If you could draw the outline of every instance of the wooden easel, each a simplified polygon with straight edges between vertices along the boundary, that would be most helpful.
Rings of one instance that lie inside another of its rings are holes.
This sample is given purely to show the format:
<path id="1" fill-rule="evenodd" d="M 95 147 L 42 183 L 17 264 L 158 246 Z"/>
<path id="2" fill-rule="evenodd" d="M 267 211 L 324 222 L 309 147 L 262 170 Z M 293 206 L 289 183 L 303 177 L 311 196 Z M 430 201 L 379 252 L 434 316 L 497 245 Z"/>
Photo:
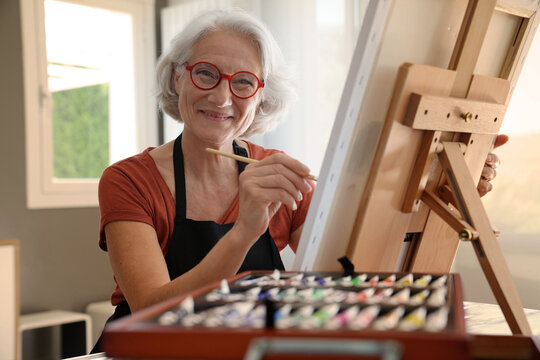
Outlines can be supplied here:
<path id="1" fill-rule="evenodd" d="M 535 9 L 501 9 L 523 18 L 514 44 L 509 50 L 499 78 L 472 75 L 496 6 L 499 10 L 509 2 L 490 0 L 470 0 L 449 67 L 444 69 L 421 65 L 405 64 L 400 68 L 393 95 L 370 172 L 370 177 L 362 198 L 347 253 L 354 264 L 361 264 L 362 270 L 432 272 L 448 272 L 454 259 L 459 241 L 456 232 L 460 233 L 460 238 L 471 240 L 483 270 L 513 334 L 532 335 L 506 262 L 476 190 L 484 162 L 504 116 L 510 89 L 517 79 L 523 58 L 530 44 L 537 20 Z M 396 269 L 402 246 L 401 240 L 408 233 L 416 234 L 404 266 Z M 457 142 L 465 144 L 466 151 L 464 155 Z M 447 204 L 455 204 L 455 209 Z"/>
<path id="2" fill-rule="evenodd" d="M 460 240 L 472 242 L 478 259 L 494 294 L 503 312 L 511 330 L 515 334 L 532 335 L 530 328 L 524 313 L 523 308 L 496 236 L 492 228 L 473 181 L 463 155 L 463 144 L 454 142 L 444 142 L 438 147 L 439 151 L 438 157 L 447 181 L 450 186 L 453 199 L 449 201 L 446 196 L 440 197 L 425 188 L 421 193 L 421 200 L 443 220 L 459 234 Z M 478 111 L 480 117 L 488 121 L 494 119 L 493 117 L 484 117 L 483 111 Z M 449 206 L 449 202 L 459 210 L 459 214 Z M 445 195 L 450 191 L 444 190 Z"/>

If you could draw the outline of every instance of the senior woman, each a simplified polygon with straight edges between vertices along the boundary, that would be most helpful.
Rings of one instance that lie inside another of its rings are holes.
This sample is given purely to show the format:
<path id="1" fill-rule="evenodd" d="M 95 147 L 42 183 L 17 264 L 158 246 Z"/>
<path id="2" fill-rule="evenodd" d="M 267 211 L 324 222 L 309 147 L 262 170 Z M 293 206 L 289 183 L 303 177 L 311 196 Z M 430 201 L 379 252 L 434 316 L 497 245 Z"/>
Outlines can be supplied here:
<path id="1" fill-rule="evenodd" d="M 285 113 L 293 93 L 285 75 L 286 69 L 280 51 L 271 35 L 262 23 L 240 10 L 206 12 L 195 19 L 172 41 L 170 50 L 160 58 L 157 68 L 159 104 L 163 111 L 184 124 L 184 131 L 176 140 L 114 164 L 105 170 L 100 181 L 99 196 L 101 214 L 100 247 L 108 252 L 117 287 L 110 298 L 116 307 L 112 320 L 166 299 L 233 275 L 240 271 L 284 269 L 279 253 L 287 245 L 296 250 L 314 185 L 307 177 L 310 171 L 305 165 L 281 152 L 266 149 L 238 138 L 263 133 L 275 125 Z M 224 152 L 261 160 L 252 165 L 206 152 L 205 148 L 213 148 Z"/>
<path id="2" fill-rule="evenodd" d="M 284 269 L 279 253 L 287 245 L 296 250 L 315 183 L 305 179 L 310 171 L 305 165 L 281 152 L 266 149 L 239 138 L 263 133 L 272 127 L 283 117 L 294 91 L 288 84 L 281 53 L 270 33 L 258 20 L 239 10 L 210 11 L 196 18 L 172 41 L 170 50 L 161 57 L 157 66 L 158 88 L 157 98 L 162 110 L 185 125 L 183 133 L 175 140 L 112 165 L 103 172 L 99 187 L 101 218 L 99 246 L 108 252 L 117 287 L 110 298 L 116 309 L 110 321 L 174 296 L 233 275 L 242 270 Z M 260 160 L 248 166 L 242 162 L 208 153 L 206 147 Z M 100 351 L 100 340 L 93 351 Z M 492 185 L 485 181 L 483 187 Z"/>

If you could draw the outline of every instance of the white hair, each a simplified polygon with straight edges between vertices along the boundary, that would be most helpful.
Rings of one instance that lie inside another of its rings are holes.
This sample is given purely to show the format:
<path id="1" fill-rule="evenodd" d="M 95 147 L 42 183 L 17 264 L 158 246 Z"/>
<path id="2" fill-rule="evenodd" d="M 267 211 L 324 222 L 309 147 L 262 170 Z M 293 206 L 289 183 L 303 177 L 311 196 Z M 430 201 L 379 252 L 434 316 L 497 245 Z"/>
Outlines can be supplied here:
<path id="1" fill-rule="evenodd" d="M 285 63 L 280 49 L 270 32 L 262 22 L 239 8 L 223 10 L 213 10 L 203 13 L 194 19 L 178 34 L 172 39 L 169 50 L 159 58 L 157 66 L 157 99 L 160 109 L 178 121 L 183 122 L 178 107 L 178 101 L 179 97 L 175 90 L 174 75 L 175 68 L 183 69 L 182 65 L 188 61 L 197 42 L 211 33 L 218 31 L 230 31 L 246 37 L 253 41 L 257 48 L 262 66 L 262 76 L 265 86 L 259 90 L 261 94 L 261 100 L 252 123 L 242 136 L 250 136 L 263 133 L 274 128 L 284 117 L 295 95 L 290 79 L 288 68 Z M 176 74 L 181 78 L 185 72 L 181 71 Z"/>

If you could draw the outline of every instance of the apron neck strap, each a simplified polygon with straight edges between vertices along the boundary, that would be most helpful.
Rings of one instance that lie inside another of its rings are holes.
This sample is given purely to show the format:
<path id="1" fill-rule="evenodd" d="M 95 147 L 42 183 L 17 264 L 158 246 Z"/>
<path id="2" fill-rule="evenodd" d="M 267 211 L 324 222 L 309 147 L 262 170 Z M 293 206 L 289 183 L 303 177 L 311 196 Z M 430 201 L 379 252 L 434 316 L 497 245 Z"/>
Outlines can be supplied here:
<path id="1" fill-rule="evenodd" d="M 184 162 L 182 148 L 182 134 L 180 134 L 175 141 L 173 149 L 173 161 L 175 181 L 176 207 L 176 214 L 185 217 L 186 213 L 186 198 L 185 196 L 186 192 L 185 181 Z M 236 155 L 242 156 L 247 158 L 248 154 L 246 149 L 238 145 L 236 141 L 233 140 L 233 150 Z M 247 164 L 243 162 L 237 161 L 239 174 L 244 170 Z"/>

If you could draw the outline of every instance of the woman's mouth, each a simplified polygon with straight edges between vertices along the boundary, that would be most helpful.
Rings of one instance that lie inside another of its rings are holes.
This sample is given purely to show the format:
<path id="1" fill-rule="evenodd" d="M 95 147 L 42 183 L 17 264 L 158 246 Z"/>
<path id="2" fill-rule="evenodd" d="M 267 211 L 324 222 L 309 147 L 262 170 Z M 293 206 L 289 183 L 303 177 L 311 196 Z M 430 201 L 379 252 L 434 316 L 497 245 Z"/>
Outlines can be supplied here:
<path id="1" fill-rule="evenodd" d="M 205 110 L 201 110 L 200 112 L 202 113 L 207 120 L 214 121 L 225 121 L 231 118 L 233 118 L 233 116 L 229 114 Z"/>

